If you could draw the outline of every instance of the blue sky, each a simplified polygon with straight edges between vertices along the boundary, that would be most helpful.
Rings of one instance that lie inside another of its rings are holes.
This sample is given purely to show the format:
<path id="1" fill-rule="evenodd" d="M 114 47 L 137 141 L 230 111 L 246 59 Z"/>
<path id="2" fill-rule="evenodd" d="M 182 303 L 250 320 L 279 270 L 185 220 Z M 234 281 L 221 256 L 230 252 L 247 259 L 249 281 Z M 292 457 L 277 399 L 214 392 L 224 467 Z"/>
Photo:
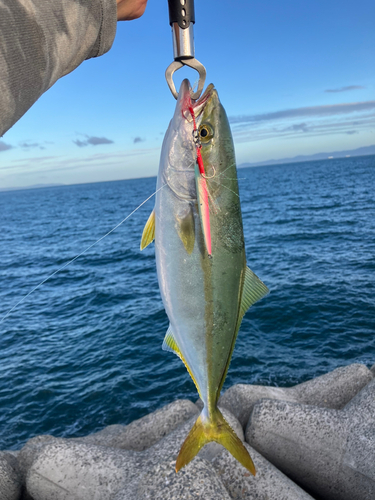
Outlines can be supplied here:
<path id="1" fill-rule="evenodd" d="M 196 19 L 195 32 L 196 57 L 207 67 L 207 83 L 214 83 L 231 122 L 238 164 L 299 155 L 344 150 L 375 144 L 375 31 L 374 27 L 375 7 L 373 0 L 303 2 L 295 0 L 235 0 L 195 0 Z M 164 71 L 172 60 L 172 47 L 166 0 L 149 0 L 145 15 L 137 21 L 118 23 L 116 39 L 110 52 L 99 58 L 86 61 L 77 69 L 57 82 L 0 141 L 0 188 L 29 186 L 37 184 L 94 182 L 156 175 L 162 139 L 176 104 L 165 82 Z M 195 82 L 196 72 L 183 69 L 176 74 L 176 86 L 186 76 Z"/>

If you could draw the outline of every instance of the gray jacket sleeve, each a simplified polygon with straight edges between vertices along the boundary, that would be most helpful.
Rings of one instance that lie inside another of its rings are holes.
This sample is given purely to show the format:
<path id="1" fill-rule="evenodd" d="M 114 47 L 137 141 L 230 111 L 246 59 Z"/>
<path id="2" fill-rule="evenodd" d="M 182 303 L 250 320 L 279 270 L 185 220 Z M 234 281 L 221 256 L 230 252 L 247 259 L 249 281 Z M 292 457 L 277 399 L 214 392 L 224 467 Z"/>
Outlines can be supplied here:
<path id="1" fill-rule="evenodd" d="M 72 71 L 86 59 L 102 55 L 111 48 L 115 35 L 117 20 L 116 0 L 0 0 L 0 137 L 32 106 L 39 97 L 61 77 Z"/>

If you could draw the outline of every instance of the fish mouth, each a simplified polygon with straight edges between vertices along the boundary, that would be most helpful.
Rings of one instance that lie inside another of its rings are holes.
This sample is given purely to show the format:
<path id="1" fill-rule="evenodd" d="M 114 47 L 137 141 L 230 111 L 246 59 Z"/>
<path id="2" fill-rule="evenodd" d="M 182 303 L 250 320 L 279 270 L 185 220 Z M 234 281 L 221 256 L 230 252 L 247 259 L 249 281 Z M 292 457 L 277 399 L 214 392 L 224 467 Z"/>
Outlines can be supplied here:
<path id="1" fill-rule="evenodd" d="M 179 103 L 181 107 L 181 112 L 185 119 L 189 122 L 193 122 L 192 109 L 194 113 L 194 118 L 197 119 L 202 113 L 207 103 L 212 95 L 214 90 L 214 84 L 209 84 L 204 92 L 201 97 L 196 100 L 191 99 L 191 95 L 193 92 L 192 88 L 188 79 L 184 79 L 181 85 L 179 93 Z"/>

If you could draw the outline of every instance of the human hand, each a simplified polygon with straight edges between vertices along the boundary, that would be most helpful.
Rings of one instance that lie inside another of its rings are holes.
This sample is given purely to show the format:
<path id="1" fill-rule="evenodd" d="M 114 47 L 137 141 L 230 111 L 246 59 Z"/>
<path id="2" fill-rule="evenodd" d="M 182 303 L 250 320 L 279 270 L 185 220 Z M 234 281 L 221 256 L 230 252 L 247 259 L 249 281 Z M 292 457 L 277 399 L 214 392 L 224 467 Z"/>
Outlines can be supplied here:
<path id="1" fill-rule="evenodd" d="M 142 16 L 146 8 L 147 0 L 116 0 L 117 4 L 117 21 L 131 20 L 136 19 Z"/>

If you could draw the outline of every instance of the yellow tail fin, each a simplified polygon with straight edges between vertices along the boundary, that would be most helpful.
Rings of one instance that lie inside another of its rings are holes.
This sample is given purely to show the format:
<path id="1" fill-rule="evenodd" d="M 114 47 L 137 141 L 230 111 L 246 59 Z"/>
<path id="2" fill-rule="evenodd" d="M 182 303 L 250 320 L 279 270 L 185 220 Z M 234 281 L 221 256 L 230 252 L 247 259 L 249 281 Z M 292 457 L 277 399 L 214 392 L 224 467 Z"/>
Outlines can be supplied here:
<path id="1" fill-rule="evenodd" d="M 205 444 L 214 441 L 222 445 L 247 469 L 255 476 L 256 472 L 254 464 L 247 450 L 241 441 L 226 421 L 218 408 L 214 413 L 209 420 L 202 412 L 184 442 L 177 458 L 176 465 L 176 472 L 189 463 L 196 455 Z"/>

